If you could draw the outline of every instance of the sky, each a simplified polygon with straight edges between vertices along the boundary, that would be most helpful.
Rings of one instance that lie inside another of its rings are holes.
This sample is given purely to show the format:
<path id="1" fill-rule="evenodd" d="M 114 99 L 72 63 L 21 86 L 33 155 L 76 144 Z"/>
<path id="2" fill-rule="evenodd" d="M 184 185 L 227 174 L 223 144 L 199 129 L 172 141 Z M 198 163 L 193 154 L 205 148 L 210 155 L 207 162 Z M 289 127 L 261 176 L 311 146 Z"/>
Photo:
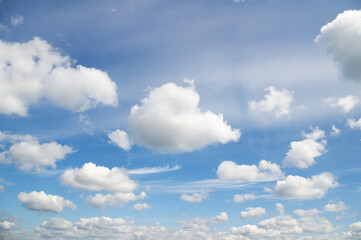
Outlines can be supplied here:
<path id="1" fill-rule="evenodd" d="M 193 1 L 159 0 L 87 1 L 1 0 L 0 8 L 0 239 L 120 239 L 131 240 L 194 239 L 221 240 L 296 239 L 361 239 L 361 234 L 361 9 L 361 2 L 356 0 L 304 0 L 205 0 Z"/>

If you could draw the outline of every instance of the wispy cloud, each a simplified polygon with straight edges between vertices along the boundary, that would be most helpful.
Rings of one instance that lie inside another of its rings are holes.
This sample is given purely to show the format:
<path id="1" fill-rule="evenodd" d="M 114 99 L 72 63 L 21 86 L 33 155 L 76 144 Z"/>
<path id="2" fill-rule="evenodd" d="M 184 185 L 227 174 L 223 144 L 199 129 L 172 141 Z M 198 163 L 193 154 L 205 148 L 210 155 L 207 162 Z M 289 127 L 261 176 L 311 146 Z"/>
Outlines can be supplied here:
<path id="1" fill-rule="evenodd" d="M 149 167 L 134 169 L 126 170 L 126 173 L 130 175 L 136 175 L 149 174 L 162 173 L 167 172 L 176 171 L 181 169 L 181 166 L 177 165 L 171 167 L 168 165 L 167 165 L 163 167 Z"/>

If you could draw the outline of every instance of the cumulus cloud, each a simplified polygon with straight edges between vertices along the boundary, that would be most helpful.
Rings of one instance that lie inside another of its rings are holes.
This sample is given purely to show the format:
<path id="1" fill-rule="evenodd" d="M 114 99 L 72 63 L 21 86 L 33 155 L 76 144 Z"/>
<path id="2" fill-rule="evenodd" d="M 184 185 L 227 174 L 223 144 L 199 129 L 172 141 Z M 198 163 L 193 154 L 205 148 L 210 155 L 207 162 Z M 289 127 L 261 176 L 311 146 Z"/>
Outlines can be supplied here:
<path id="1" fill-rule="evenodd" d="M 151 208 L 151 206 L 146 203 L 136 203 L 138 204 L 134 204 L 132 208 L 133 210 L 138 211 L 139 211 Z"/>
<path id="2" fill-rule="evenodd" d="M 68 146 L 59 144 L 55 142 L 44 143 L 40 143 L 37 139 L 29 135 L 13 135 L 0 132 L 0 141 L 8 141 L 13 143 L 9 148 L 9 149 L 2 153 L 0 153 L 0 163 L 9 164 L 14 163 L 19 170 L 26 171 L 35 170 L 39 172 L 44 171 L 46 167 L 56 168 L 56 162 L 65 159 L 66 155 L 74 152 L 72 148 Z"/>
<path id="3" fill-rule="evenodd" d="M 211 144 L 221 143 L 224 144 L 231 141 L 237 142 L 240 137 L 241 133 L 239 129 L 234 129 L 224 121 L 222 114 L 216 115 L 210 111 L 202 112 L 198 106 L 200 98 L 193 85 L 192 80 L 189 87 L 182 87 L 172 83 L 165 84 L 158 88 L 153 89 L 146 98 L 142 99 L 140 105 L 134 105 L 131 109 L 129 118 L 131 131 L 131 138 L 137 144 L 163 152 L 177 153 L 182 152 L 189 152 L 203 148 Z"/>
<path id="4" fill-rule="evenodd" d="M 298 221 L 291 216 L 287 215 L 286 216 L 280 215 L 282 216 L 278 216 L 264 220 L 258 223 L 258 226 L 264 229 L 277 231 L 281 234 L 285 234 L 288 235 L 302 233 L 302 229 L 300 226 Z"/>
<path id="5" fill-rule="evenodd" d="M 252 101 L 248 103 L 249 108 L 254 111 L 265 112 L 269 112 L 275 115 L 276 118 L 279 118 L 284 115 L 289 116 L 291 112 L 291 104 L 293 101 L 293 92 L 286 89 L 282 89 L 282 91 L 277 90 L 275 87 L 271 86 L 265 89 L 266 92 L 268 92 L 264 97 L 264 99 L 257 102 L 256 101 Z"/>
<path id="6" fill-rule="evenodd" d="M 119 193 L 111 194 L 106 194 L 106 195 L 99 193 L 93 196 L 88 196 L 87 199 L 91 206 L 103 209 L 108 206 L 114 206 L 121 207 L 125 204 L 131 202 L 141 199 L 145 199 L 147 196 L 145 192 L 142 192 L 138 195 L 133 194 L 135 193 L 129 192 L 124 193 L 122 192 L 117 192 Z"/>
<path id="7" fill-rule="evenodd" d="M 24 17 L 20 15 L 16 15 L 18 16 L 11 16 L 10 19 L 12 25 L 16 26 L 23 23 L 24 19 Z"/>
<path id="8" fill-rule="evenodd" d="M 360 119 L 356 121 L 355 119 L 351 118 L 352 119 L 348 119 L 347 122 L 348 126 L 352 129 L 357 129 L 357 128 L 361 130 L 361 117 Z"/>
<path id="9" fill-rule="evenodd" d="M 356 240 L 361 238 L 361 222 L 356 222 L 349 225 L 350 231 L 344 233 L 345 240 L 346 239 Z"/>
<path id="10" fill-rule="evenodd" d="M 43 191 L 38 192 L 34 191 L 29 193 L 23 192 L 19 193 L 18 196 L 19 201 L 23 204 L 21 205 L 29 210 L 30 210 L 42 212 L 51 212 L 58 213 L 62 212 L 64 207 L 68 207 L 72 209 L 72 210 L 76 210 L 76 206 L 73 202 L 69 200 L 65 200 L 63 197 L 55 195 L 47 194 Z"/>
<path id="11" fill-rule="evenodd" d="M 184 194 L 182 194 L 180 198 L 184 201 L 191 202 L 201 202 L 206 199 L 208 198 L 208 192 L 202 191 L 199 193 L 194 193 L 190 195 Z"/>
<path id="12" fill-rule="evenodd" d="M 305 139 L 301 141 L 294 141 L 290 143 L 290 149 L 287 153 L 285 158 L 282 163 L 283 167 L 290 167 L 303 168 L 301 169 L 307 168 L 315 163 L 314 158 L 320 156 L 324 153 L 327 142 L 324 138 L 325 136 L 324 132 L 316 127 L 311 132 L 307 134 L 303 133 Z"/>
<path id="13" fill-rule="evenodd" d="M 221 163 L 218 167 L 217 171 L 217 175 L 219 179 L 229 181 L 255 182 L 262 181 L 271 181 L 279 179 L 283 177 L 283 173 L 278 165 L 265 160 L 261 160 L 258 165 L 259 166 L 253 165 L 239 165 L 234 162 L 230 161 L 225 161 Z"/>
<path id="14" fill-rule="evenodd" d="M 247 210 L 245 211 L 241 211 L 241 217 L 245 219 L 256 218 L 261 216 L 265 214 L 266 214 L 266 210 L 264 208 L 258 207 L 252 208 L 254 207 L 249 207 L 245 209 Z"/>
<path id="15" fill-rule="evenodd" d="M 129 151 L 131 148 L 131 143 L 129 139 L 128 134 L 124 131 L 120 130 L 116 130 L 108 134 L 108 136 L 110 140 L 110 142 L 123 149 L 124 150 Z"/>
<path id="16" fill-rule="evenodd" d="M 338 107 L 342 108 L 345 113 L 347 113 L 351 111 L 359 102 L 359 98 L 357 96 L 347 95 L 347 96 L 336 99 L 334 98 L 328 98 L 324 100 L 327 103 L 333 108 Z"/>
<path id="17" fill-rule="evenodd" d="M 344 211 L 349 208 L 348 207 L 344 202 L 340 201 L 338 203 L 332 204 L 328 204 L 324 206 L 323 210 L 327 212 L 337 212 Z"/>
<path id="18" fill-rule="evenodd" d="M 316 37 L 315 42 L 325 48 L 328 54 L 330 54 L 339 65 L 344 75 L 349 78 L 361 81 L 361 68 L 359 67 L 361 62 L 361 47 L 359 43 L 361 42 L 361 32 L 360 28 L 361 22 L 361 10 L 348 10 L 339 14 L 332 22 L 328 23 L 321 28 L 320 34 Z"/>
<path id="19" fill-rule="evenodd" d="M 298 176 L 289 175 L 286 179 L 278 181 L 274 190 L 276 194 L 280 197 L 284 198 L 306 200 L 315 199 L 319 199 L 323 197 L 327 192 L 331 188 L 335 188 L 338 184 L 334 176 L 330 173 L 321 173 L 321 174 L 313 176 L 310 178 L 305 178 Z"/>
<path id="20" fill-rule="evenodd" d="M 180 221 L 178 222 L 182 227 L 183 230 L 190 231 L 196 231 L 205 232 L 209 231 L 209 224 L 223 222 L 228 220 L 228 216 L 225 212 L 221 212 L 220 214 L 215 217 L 209 218 L 199 218 L 197 217 L 192 219 L 188 221 Z"/>
<path id="21" fill-rule="evenodd" d="M 235 194 L 233 200 L 234 202 L 239 203 L 246 201 L 253 200 L 258 199 L 256 198 L 258 197 L 253 194 Z"/>
<path id="22" fill-rule="evenodd" d="M 5 220 L 1 220 L 0 223 L 0 228 L 5 229 L 9 229 L 16 226 L 16 223 Z"/>
<path id="23" fill-rule="evenodd" d="M 278 211 L 280 215 L 284 215 L 284 205 L 280 203 L 277 203 L 276 206 L 277 213 Z"/>
<path id="24" fill-rule="evenodd" d="M 9 43 L 0 40 L 0 48 L 3 50 L 0 56 L 0 96 L 2 100 L 0 103 L 0 113 L 5 114 L 15 114 L 19 116 L 26 116 L 28 113 L 28 106 L 37 102 L 43 98 L 48 99 L 56 105 L 60 107 L 74 111 L 81 112 L 95 107 L 101 103 L 105 105 L 117 106 L 116 84 L 112 81 L 106 73 L 94 68 L 88 68 L 80 65 L 72 66 L 73 61 L 67 56 L 62 56 L 59 50 L 51 46 L 48 42 L 37 37 L 25 43 Z"/>
<path id="25" fill-rule="evenodd" d="M 97 166 L 93 163 L 89 162 L 84 164 L 81 168 L 68 169 L 60 176 L 60 180 L 62 184 L 72 187 L 76 189 L 94 191 L 100 191 L 105 190 L 115 192 L 131 192 L 137 187 L 137 183 L 130 179 L 123 169 L 115 167 L 111 169 L 101 166 Z"/>

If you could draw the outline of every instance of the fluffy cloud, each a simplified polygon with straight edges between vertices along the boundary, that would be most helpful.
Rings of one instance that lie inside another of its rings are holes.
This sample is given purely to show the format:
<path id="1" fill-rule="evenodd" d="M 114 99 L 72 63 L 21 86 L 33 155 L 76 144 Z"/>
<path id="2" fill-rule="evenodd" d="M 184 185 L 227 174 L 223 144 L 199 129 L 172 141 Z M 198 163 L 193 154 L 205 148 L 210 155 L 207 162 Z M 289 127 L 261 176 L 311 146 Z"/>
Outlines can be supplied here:
<path id="1" fill-rule="evenodd" d="M 221 143 L 224 144 L 230 141 L 236 142 L 240 137 L 241 133 L 239 129 L 234 129 L 223 120 L 223 114 L 217 115 L 209 111 L 203 112 L 198 108 L 199 100 L 199 94 L 194 90 L 193 82 L 189 81 L 192 85 L 188 87 L 180 87 L 173 83 L 167 83 L 158 88 L 153 89 L 146 98 L 142 99 L 140 105 L 135 105 L 131 108 L 131 112 L 129 118 L 131 130 L 131 136 L 135 143 L 145 146 L 151 149 L 155 149 L 161 152 L 169 152 L 173 153 L 182 152 L 189 152 L 203 148 L 211 144 Z"/>
<path id="2" fill-rule="evenodd" d="M 233 200 L 234 202 L 239 203 L 250 200 L 254 200 L 257 199 L 257 196 L 256 196 L 252 194 L 242 194 L 244 195 L 239 194 L 235 194 Z"/>
<path id="3" fill-rule="evenodd" d="M 263 208 L 259 207 L 253 208 L 254 207 L 249 207 L 245 209 L 247 210 L 245 211 L 241 211 L 241 217 L 245 219 L 256 218 L 261 216 L 265 214 L 266 214 L 266 210 Z"/>
<path id="4" fill-rule="evenodd" d="M 275 87 L 271 86 L 264 89 L 269 93 L 264 96 L 264 99 L 259 101 L 260 102 L 252 101 L 248 103 L 250 109 L 254 111 L 266 112 L 270 112 L 275 115 L 276 118 L 279 118 L 284 115 L 290 115 L 291 109 L 291 104 L 293 101 L 293 92 L 288 90 L 284 89 L 281 91 L 277 90 Z"/>
<path id="5" fill-rule="evenodd" d="M 325 99 L 324 101 L 330 105 L 330 107 L 334 108 L 337 107 L 341 107 L 345 113 L 347 113 L 351 111 L 359 102 L 359 98 L 357 96 L 347 95 L 346 97 L 338 98 L 339 99 L 329 98 Z"/>
<path id="6" fill-rule="evenodd" d="M 12 25 L 16 26 L 23 23 L 24 19 L 24 17 L 20 15 L 16 15 L 18 16 L 11 16 L 10 19 Z"/>
<path id="7" fill-rule="evenodd" d="M 304 177 L 290 175 L 284 180 L 277 181 L 275 189 L 275 193 L 280 197 L 285 198 L 305 200 L 315 199 L 319 199 L 323 197 L 327 192 L 329 188 L 335 188 L 338 184 L 334 176 L 330 173 L 321 173 L 323 174 L 316 175 L 309 178 L 302 178 Z"/>
<path id="8" fill-rule="evenodd" d="M 331 22 L 322 27 L 320 33 L 315 40 L 317 44 L 325 47 L 328 54 L 331 54 L 340 67 L 345 76 L 357 80 L 361 80 L 361 68 L 359 67 L 361 62 L 361 47 L 359 43 L 361 42 L 361 32 L 360 28 L 361 22 L 361 10 L 348 10 L 340 14 Z"/>
<path id="9" fill-rule="evenodd" d="M 274 230 L 269 230 L 261 228 L 255 225 L 249 225 L 249 224 L 239 227 L 233 227 L 232 226 L 231 231 L 235 236 L 239 235 L 245 237 L 245 239 L 263 239 L 267 238 L 272 239 L 278 239 L 281 235 L 282 234 L 278 231 Z M 239 238 L 235 238 L 233 239 L 237 239 Z M 238 239 L 242 239 L 242 237 L 241 238 Z"/>
<path id="10" fill-rule="evenodd" d="M 5 220 L 1 220 L 3 221 L 0 221 L 0 228 L 5 229 L 9 229 L 16 226 L 16 223 Z"/>
<path id="11" fill-rule="evenodd" d="M 286 234 L 286 235 L 302 233 L 302 229 L 299 225 L 298 221 L 292 217 L 287 215 L 286 216 L 280 215 L 282 216 L 276 216 L 276 217 L 264 220 L 258 223 L 258 226 L 264 229 L 272 230 L 276 230 L 277 231 L 281 234 Z"/>
<path id="12" fill-rule="evenodd" d="M 205 232 L 209 231 L 209 224 L 227 221 L 228 220 L 228 216 L 225 212 L 221 212 L 220 214 L 215 217 L 209 218 L 199 218 L 197 217 L 192 219 L 188 221 L 179 221 L 179 223 L 182 227 L 183 230 L 190 231 L 198 231 Z"/>
<path id="13" fill-rule="evenodd" d="M 307 168 L 315 163 L 314 158 L 321 156 L 325 152 L 325 148 L 327 141 L 323 139 L 325 136 L 324 131 L 317 128 L 314 128 L 312 132 L 307 134 L 303 133 L 305 139 L 301 141 L 294 141 L 290 143 L 290 149 L 287 153 L 285 158 L 282 163 L 283 166 L 286 167 Z"/>
<path id="14" fill-rule="evenodd" d="M 121 207 L 126 203 L 127 203 L 141 199 L 145 199 L 147 196 L 145 192 L 142 192 L 138 195 L 133 194 L 135 193 L 130 192 L 122 193 L 124 192 L 121 192 L 113 194 L 108 194 L 104 195 L 99 193 L 93 196 L 88 196 L 87 199 L 91 206 L 103 209 L 108 206 L 114 206 Z"/>
<path id="15" fill-rule="evenodd" d="M 138 204 L 134 204 L 132 208 L 133 210 L 138 211 L 139 211 L 151 208 L 151 206 L 146 203 L 136 203 Z"/>
<path id="16" fill-rule="evenodd" d="M 345 233 L 344 234 L 345 239 L 349 239 L 356 240 L 361 238 L 361 222 L 357 222 L 353 223 L 349 225 L 350 229 L 350 231 Z"/>
<path id="17" fill-rule="evenodd" d="M 258 165 L 259 166 L 253 165 L 238 165 L 231 161 L 224 161 L 218 166 L 217 173 L 218 178 L 222 180 L 231 181 L 255 182 L 260 181 L 269 181 L 276 180 L 284 176 L 278 165 L 265 160 L 261 160 Z"/>
<path id="18" fill-rule="evenodd" d="M 123 149 L 124 150 L 129 151 L 131 148 L 131 143 L 128 137 L 128 135 L 125 131 L 117 130 L 108 134 L 108 136 L 110 140 L 110 142 Z"/>
<path id="19" fill-rule="evenodd" d="M 361 130 L 361 117 L 360 119 L 356 121 L 355 119 L 351 118 L 352 119 L 348 119 L 347 122 L 348 126 L 352 129 L 356 129 L 357 128 Z"/>
<path id="20" fill-rule="evenodd" d="M 43 171 L 47 167 L 56 168 L 56 161 L 64 160 L 67 154 L 73 153 L 72 148 L 68 146 L 59 144 L 55 142 L 44 143 L 40 143 L 37 139 L 29 135 L 15 135 L 7 134 L 0 132 L 0 141 L 6 141 L 13 142 L 9 149 L 2 153 L 0 153 L 0 162 L 7 164 L 14 163 L 18 169 L 25 171 L 35 170 L 39 172 Z"/>
<path id="21" fill-rule="evenodd" d="M 298 209 L 294 211 L 297 215 L 301 216 L 298 220 L 300 226 L 303 230 L 303 232 L 310 233 L 327 233 L 331 232 L 335 230 L 332 225 L 332 224 L 327 218 L 320 216 L 319 215 L 320 211 L 316 209 L 306 210 L 300 209 Z"/>
<path id="22" fill-rule="evenodd" d="M 280 215 L 284 215 L 284 205 L 280 203 L 277 203 L 275 209 L 276 207 L 276 209 L 279 213 Z"/>
<path id="23" fill-rule="evenodd" d="M 130 179 L 126 174 L 124 169 L 119 168 L 115 167 L 111 169 L 101 166 L 97 166 L 93 163 L 89 162 L 84 164 L 81 168 L 69 169 L 64 172 L 60 177 L 60 182 L 64 185 L 70 186 L 76 189 L 94 191 L 100 191 L 105 190 L 115 192 L 131 192 L 137 187 L 137 183 Z"/>
<path id="24" fill-rule="evenodd" d="M 190 202 L 201 202 L 206 199 L 208 198 L 208 193 L 204 191 L 199 192 L 201 193 L 194 193 L 190 195 L 184 194 L 182 194 L 180 198 L 185 201 Z"/>
<path id="25" fill-rule="evenodd" d="M 29 210 L 37 211 L 42 212 L 51 212 L 58 213 L 62 212 L 62 211 L 64 207 L 68 207 L 72 209 L 72 210 L 76 210 L 76 206 L 72 201 L 68 200 L 64 200 L 64 198 L 60 196 L 55 195 L 47 194 L 43 191 L 38 192 L 34 191 L 30 193 L 23 192 L 19 193 L 18 198 L 22 205 Z"/>
<path id="26" fill-rule="evenodd" d="M 340 201 L 338 203 L 332 204 L 328 204 L 324 206 L 323 210 L 327 212 L 337 212 L 344 211 L 349 208 L 348 207 L 344 202 Z"/>
<path id="27" fill-rule="evenodd" d="M 341 130 L 336 127 L 337 126 L 332 125 L 332 131 L 331 135 L 334 136 L 336 136 L 340 135 L 341 131 Z"/>
<path id="28" fill-rule="evenodd" d="M 112 81 L 106 73 L 94 68 L 89 68 L 78 65 L 72 68 L 72 60 L 67 56 L 62 56 L 59 50 L 54 48 L 45 41 L 35 36 L 34 39 L 24 43 L 11 43 L 0 41 L 0 48 L 4 50 L 0 53 L 0 96 L 2 100 L 0 103 L 0 113 L 7 114 L 15 114 L 21 116 L 27 116 L 28 106 L 35 103 L 41 98 L 45 98 L 51 101 L 58 106 L 69 110 L 81 112 L 95 107 L 100 103 L 106 105 L 117 106 L 116 84 Z"/>

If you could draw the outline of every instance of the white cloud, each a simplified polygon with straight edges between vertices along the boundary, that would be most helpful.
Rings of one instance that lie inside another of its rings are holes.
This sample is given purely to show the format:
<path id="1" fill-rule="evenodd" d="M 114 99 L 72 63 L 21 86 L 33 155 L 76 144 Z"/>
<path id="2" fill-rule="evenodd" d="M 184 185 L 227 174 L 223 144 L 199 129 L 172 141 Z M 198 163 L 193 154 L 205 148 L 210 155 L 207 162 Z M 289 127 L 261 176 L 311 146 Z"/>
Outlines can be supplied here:
<path id="1" fill-rule="evenodd" d="M 325 25 L 321 29 L 320 34 L 316 37 L 315 41 L 317 44 L 325 47 L 328 54 L 332 55 L 334 59 L 339 65 L 342 71 L 345 76 L 357 80 L 361 80 L 361 69 L 359 66 L 361 62 L 361 47 L 359 43 L 361 42 L 361 32 L 360 28 L 361 20 L 361 10 L 347 10 L 340 14 L 331 22 Z"/>
<path id="2" fill-rule="evenodd" d="M 108 134 L 108 136 L 110 140 L 110 142 L 123 149 L 124 150 L 129 151 L 131 148 L 131 143 L 128 137 L 128 134 L 124 131 L 120 130 L 116 130 Z"/>
<path id="3" fill-rule="evenodd" d="M 331 135 L 334 136 L 336 136 L 340 135 L 341 131 L 341 130 L 336 127 L 337 126 L 332 125 L 332 131 Z"/>
<path id="4" fill-rule="evenodd" d="M 337 212 L 344 211 L 349 208 L 348 207 L 344 202 L 340 201 L 338 203 L 332 204 L 328 204 L 324 206 L 323 210 L 327 212 Z"/>
<path id="5" fill-rule="evenodd" d="M 88 196 L 87 199 L 91 206 L 103 209 L 107 207 L 108 206 L 114 206 L 121 207 L 125 204 L 131 202 L 141 199 L 145 199 L 147 196 L 145 192 L 142 192 L 138 195 L 133 194 L 135 193 L 129 192 L 124 193 L 122 192 L 117 192 L 119 193 L 111 194 L 106 194 L 106 195 L 99 193 L 93 196 Z"/>
<path id="6" fill-rule="evenodd" d="M 51 212 L 58 213 L 62 212 L 64 207 L 68 207 L 72 209 L 72 210 L 76 210 L 76 206 L 73 202 L 69 200 L 65 200 L 63 197 L 55 195 L 47 194 L 43 191 L 38 192 L 34 191 L 29 193 L 23 192 L 22 192 L 18 194 L 18 198 L 22 205 L 23 206 L 29 210 L 37 211 L 42 212 Z"/>
<path id="7" fill-rule="evenodd" d="M 217 173 L 218 178 L 222 180 L 231 181 L 255 182 L 260 181 L 271 181 L 279 179 L 284 176 L 282 172 L 277 164 L 269 162 L 270 161 L 261 160 L 258 165 L 259 166 L 253 165 L 238 165 L 234 162 L 230 161 L 224 161 L 218 166 Z"/>
<path id="8" fill-rule="evenodd" d="M 88 109 L 96 107 L 100 103 L 106 105 L 117 106 L 116 84 L 112 81 L 106 73 L 94 68 L 87 68 L 80 65 L 72 67 L 72 62 L 68 56 L 62 56 L 59 50 L 48 44 L 45 40 L 35 37 L 34 39 L 24 43 L 11 43 L 0 41 L 0 48 L 4 50 L 0 56 L 0 96 L 2 100 L 0 103 L 0 113 L 7 114 L 15 114 L 21 116 L 27 116 L 28 106 L 35 103 L 40 99 L 45 98 L 51 101 L 58 106 L 67 109 L 74 111 L 82 112 Z"/>
<path id="9" fill-rule="evenodd" d="M 162 173 L 167 172 L 176 171 L 182 168 L 180 167 L 182 166 L 176 165 L 172 167 L 171 167 L 168 165 L 164 166 L 166 167 L 148 167 L 136 169 L 129 169 L 125 170 L 127 174 L 132 175 L 140 175 L 147 174 Z"/>
<path id="10" fill-rule="evenodd" d="M 266 210 L 263 208 L 259 207 L 253 208 L 254 207 L 249 207 L 245 209 L 247 210 L 245 211 L 241 211 L 241 217 L 245 219 L 256 218 L 261 216 L 265 214 L 266 214 Z"/>
<path id="11" fill-rule="evenodd" d="M 204 191 L 199 192 L 201 193 L 194 193 L 190 195 L 184 194 L 182 194 L 180 198 L 184 201 L 191 202 L 201 202 L 206 199 L 208 198 L 208 193 Z"/>
<path id="12" fill-rule="evenodd" d="M 5 229 L 9 229 L 16 226 L 16 223 L 5 220 L 1 220 L 3 221 L 0 221 L 0 228 Z"/>
<path id="13" fill-rule="evenodd" d="M 293 92 L 286 89 L 282 89 L 282 91 L 277 90 L 275 87 L 271 86 L 264 89 L 269 93 L 264 96 L 264 99 L 259 101 L 260 102 L 252 101 L 248 103 L 250 109 L 254 111 L 266 112 L 270 112 L 275 115 L 276 118 L 279 118 L 284 115 L 289 116 L 291 112 L 291 104 L 293 101 Z"/>
<path id="14" fill-rule="evenodd" d="M 131 108 L 131 112 L 129 118 L 131 130 L 131 137 L 135 143 L 151 149 L 155 149 L 161 152 L 169 152 L 173 153 L 182 152 L 189 152 L 203 148 L 211 144 L 221 143 L 224 144 L 230 141 L 236 142 L 240 137 L 241 133 L 239 129 L 234 129 L 223 120 L 223 114 L 217 115 L 210 111 L 202 112 L 198 106 L 199 102 L 199 95 L 195 90 L 192 82 L 188 81 L 192 85 L 188 87 L 180 87 L 173 83 L 167 83 L 158 88 L 151 90 L 148 96 L 141 100 L 141 105 L 135 105 Z"/>
<path id="15" fill-rule="evenodd" d="M 59 144 L 55 142 L 44 143 L 40 143 L 37 139 L 29 135 L 15 135 L 7 134 L 0 132 L 0 141 L 7 141 L 15 143 L 9 147 L 9 149 L 2 153 L 0 153 L 0 162 L 5 164 L 9 164 L 14 163 L 18 169 L 25 171 L 29 171 L 33 169 L 39 172 L 44 171 L 46 167 L 56 168 L 56 162 L 65 159 L 66 155 L 74 152 L 72 148 L 68 146 Z"/>
<path id="16" fill-rule="evenodd" d="M 351 111 L 359 102 L 359 98 L 357 96 L 347 95 L 347 96 L 340 98 L 336 99 L 332 98 L 328 98 L 324 100 L 327 103 L 333 108 L 337 107 L 341 107 L 345 113 L 347 113 Z"/>
<path id="17" fill-rule="evenodd" d="M 178 222 L 182 227 L 183 230 L 190 231 L 198 231 L 205 232 L 209 231 L 209 224 L 223 222 L 228 220 L 228 216 L 225 212 L 221 212 L 220 214 L 215 217 L 209 218 L 199 218 L 197 217 L 192 219 L 188 221 L 180 221 Z"/>
<path id="18" fill-rule="evenodd" d="M 115 167 L 111 169 L 101 166 L 97 166 L 93 163 L 89 162 L 84 164 L 81 168 L 68 169 L 60 176 L 60 180 L 63 185 L 71 186 L 76 189 L 94 191 L 100 191 L 105 190 L 115 192 L 131 192 L 137 187 L 137 183 L 130 179 L 126 174 L 124 169 L 119 168 Z"/>
<path id="19" fill-rule="evenodd" d="M 335 188 L 338 184 L 334 176 L 330 173 L 320 173 L 322 174 L 312 176 L 311 178 L 302 178 L 304 177 L 290 175 L 284 180 L 277 181 L 275 189 L 275 193 L 280 197 L 284 198 L 306 200 L 315 199 L 319 199 L 323 197 L 327 192 L 329 188 Z"/>
<path id="20" fill-rule="evenodd" d="M 284 215 L 284 205 L 280 203 L 277 203 L 276 205 L 276 209 L 279 213 L 280 215 Z"/>
<path id="21" fill-rule="evenodd" d="M 288 235 L 302 233 L 302 229 L 299 225 L 299 222 L 291 216 L 286 215 L 286 216 L 280 215 L 282 216 L 276 216 L 276 217 L 264 220 L 258 223 L 258 226 L 264 229 L 270 229 L 279 231 L 280 233 Z"/>
<path id="22" fill-rule="evenodd" d="M 356 129 L 357 128 L 361 130 L 361 117 L 360 119 L 356 121 L 355 119 L 351 118 L 352 119 L 348 119 L 347 122 L 348 126 L 352 129 Z"/>
<path id="23" fill-rule="evenodd" d="M 234 202 L 239 203 L 246 201 L 258 199 L 256 198 L 258 197 L 252 194 L 235 194 L 233 200 Z"/>
<path id="24" fill-rule="evenodd" d="M 132 208 L 133 210 L 138 211 L 139 211 L 151 208 L 151 206 L 146 203 L 136 203 L 138 204 L 134 204 Z"/>
<path id="25" fill-rule="evenodd" d="M 11 16 L 10 19 L 12 25 L 16 26 L 23 23 L 24 19 L 24 17 L 20 15 L 16 15 L 18 16 Z"/>
<path id="26" fill-rule="evenodd" d="M 290 149 L 287 153 L 285 158 L 282 163 L 283 167 L 307 168 L 315 163 L 314 158 L 321 156 L 325 152 L 325 148 L 327 143 L 327 141 L 323 139 L 325 136 L 324 132 L 316 127 L 312 131 L 312 132 L 307 134 L 303 133 L 305 139 L 301 141 L 294 141 L 290 143 Z"/>

